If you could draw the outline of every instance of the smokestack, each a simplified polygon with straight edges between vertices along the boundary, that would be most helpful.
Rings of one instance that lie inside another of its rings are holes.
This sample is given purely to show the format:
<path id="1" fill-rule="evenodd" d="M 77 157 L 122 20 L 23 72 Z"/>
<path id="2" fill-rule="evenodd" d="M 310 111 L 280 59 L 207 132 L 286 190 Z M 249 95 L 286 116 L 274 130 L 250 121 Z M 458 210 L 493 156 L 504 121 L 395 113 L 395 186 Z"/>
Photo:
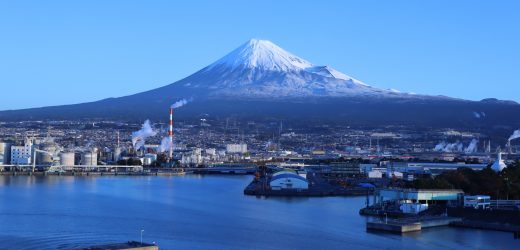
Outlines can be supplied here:
<path id="1" fill-rule="evenodd" d="M 508 140 L 508 150 L 509 154 L 512 154 L 511 144 L 511 140 Z"/>
<path id="2" fill-rule="evenodd" d="M 170 121 L 169 130 L 170 148 L 169 155 L 170 159 L 173 159 L 173 107 L 170 107 Z"/>

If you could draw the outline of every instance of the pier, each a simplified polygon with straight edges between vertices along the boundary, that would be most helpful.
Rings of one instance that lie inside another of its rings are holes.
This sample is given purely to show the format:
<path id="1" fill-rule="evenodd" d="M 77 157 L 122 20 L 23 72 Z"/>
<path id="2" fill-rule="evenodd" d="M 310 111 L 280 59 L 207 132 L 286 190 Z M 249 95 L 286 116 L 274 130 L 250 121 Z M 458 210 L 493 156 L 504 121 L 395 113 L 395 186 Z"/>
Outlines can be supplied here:
<path id="1" fill-rule="evenodd" d="M 124 243 L 120 243 L 110 244 L 100 245 L 84 248 L 81 250 L 157 250 L 159 249 L 157 245 L 155 244 L 144 243 L 135 241 L 131 241 Z"/>
<path id="2" fill-rule="evenodd" d="M 394 219 L 387 219 L 380 221 L 367 222 L 366 227 L 367 230 L 374 230 L 391 232 L 396 233 L 404 233 L 411 232 L 420 231 L 424 228 L 438 227 L 443 226 L 448 226 L 452 223 L 461 221 L 463 219 L 454 217 L 440 216 L 428 216 L 426 217 L 417 217 Z"/>

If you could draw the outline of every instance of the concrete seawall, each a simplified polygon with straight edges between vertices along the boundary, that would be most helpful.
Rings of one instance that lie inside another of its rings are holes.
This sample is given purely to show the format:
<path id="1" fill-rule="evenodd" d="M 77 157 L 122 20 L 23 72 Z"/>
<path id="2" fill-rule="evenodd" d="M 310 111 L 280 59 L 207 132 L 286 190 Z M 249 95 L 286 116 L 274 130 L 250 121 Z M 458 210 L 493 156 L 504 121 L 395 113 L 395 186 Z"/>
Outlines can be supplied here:
<path id="1" fill-rule="evenodd" d="M 420 231 L 425 228 L 437 227 L 442 226 L 447 226 L 453 223 L 462 221 L 460 218 L 448 217 L 442 216 L 440 217 L 426 217 L 394 219 L 385 221 L 367 222 L 366 226 L 367 230 L 375 230 L 392 232 L 397 233 L 405 233 L 409 232 Z"/>

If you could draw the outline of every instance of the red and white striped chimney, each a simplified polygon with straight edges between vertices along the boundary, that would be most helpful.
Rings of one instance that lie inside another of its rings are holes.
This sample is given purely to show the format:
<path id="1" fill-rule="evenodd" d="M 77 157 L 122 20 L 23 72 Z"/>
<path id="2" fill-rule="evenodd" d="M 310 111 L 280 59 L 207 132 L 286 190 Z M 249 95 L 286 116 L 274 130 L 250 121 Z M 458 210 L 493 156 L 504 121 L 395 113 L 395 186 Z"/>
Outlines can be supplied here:
<path id="1" fill-rule="evenodd" d="M 173 109 L 174 108 L 170 107 L 170 119 L 169 134 L 170 144 L 169 155 L 170 159 L 173 159 Z"/>

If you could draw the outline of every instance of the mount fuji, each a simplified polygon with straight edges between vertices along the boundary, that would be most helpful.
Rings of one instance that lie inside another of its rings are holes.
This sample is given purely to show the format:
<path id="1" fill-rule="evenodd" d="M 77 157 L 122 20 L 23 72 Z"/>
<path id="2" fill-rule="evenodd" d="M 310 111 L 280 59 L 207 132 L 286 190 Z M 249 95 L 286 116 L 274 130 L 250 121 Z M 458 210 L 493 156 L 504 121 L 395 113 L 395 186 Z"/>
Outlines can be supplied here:
<path id="1" fill-rule="evenodd" d="M 317 66 L 286 51 L 269 41 L 252 39 L 217 61 L 194 74 L 176 83 L 196 95 L 204 95 L 210 97 L 224 97 L 244 99 L 271 99 L 317 97 L 359 97 L 363 96 L 370 97 L 395 98 L 423 98 L 427 96 L 418 96 L 391 90 L 384 90 L 373 87 L 338 71 L 328 66 Z"/>
<path id="2" fill-rule="evenodd" d="M 442 96 L 430 96 L 383 89 L 371 86 L 328 66 L 318 66 L 288 52 L 269 41 L 252 39 L 210 65 L 187 77 L 171 84 L 152 90 L 123 97 L 113 98 L 87 103 L 18 110 L 0 111 L 0 120 L 71 119 L 93 118 L 108 119 L 166 119 L 168 107 L 175 101 L 186 99 L 194 100 L 176 111 L 176 117 L 196 118 L 202 115 L 218 118 L 233 116 L 248 119 L 278 119 L 304 121 L 324 121 L 345 122 L 351 124 L 422 124 L 430 126 L 520 126 L 520 105 L 515 102 L 490 99 L 479 101 L 472 101 Z"/>

